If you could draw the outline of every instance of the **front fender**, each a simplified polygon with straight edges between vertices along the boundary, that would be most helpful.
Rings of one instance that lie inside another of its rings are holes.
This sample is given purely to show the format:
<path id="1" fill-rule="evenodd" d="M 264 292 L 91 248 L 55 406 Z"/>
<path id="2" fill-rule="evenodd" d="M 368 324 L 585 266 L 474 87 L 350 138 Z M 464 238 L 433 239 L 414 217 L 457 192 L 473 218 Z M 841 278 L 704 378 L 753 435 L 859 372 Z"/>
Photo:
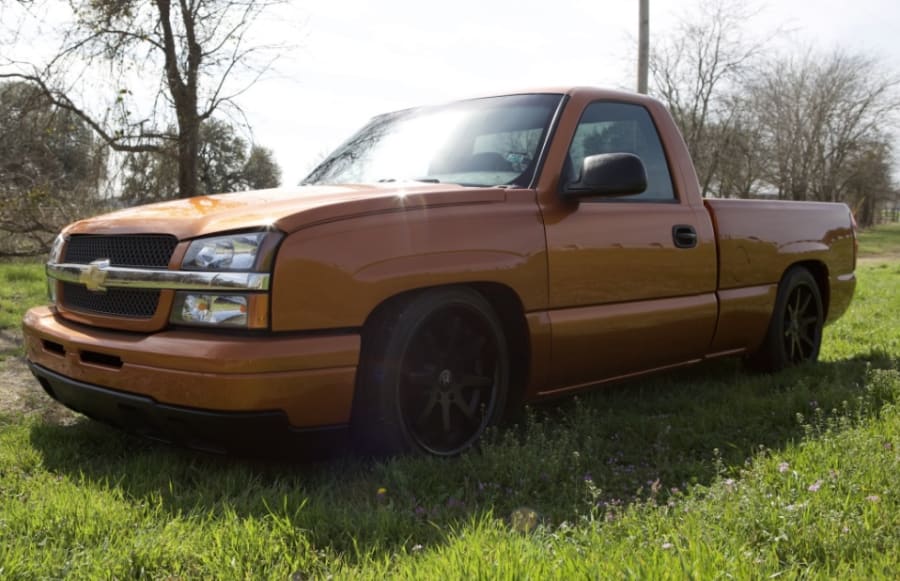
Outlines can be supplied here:
<path id="1" fill-rule="evenodd" d="M 510 287 L 518 294 L 526 311 L 547 308 L 547 274 L 544 231 L 534 192 L 529 190 L 510 190 L 503 201 L 408 209 L 404 211 L 369 215 L 317 225 L 290 234 L 283 242 L 276 257 L 272 288 L 272 328 L 276 331 L 347 328 L 361 327 L 370 313 L 382 302 L 398 294 L 420 288 L 475 282 L 494 282 Z"/>

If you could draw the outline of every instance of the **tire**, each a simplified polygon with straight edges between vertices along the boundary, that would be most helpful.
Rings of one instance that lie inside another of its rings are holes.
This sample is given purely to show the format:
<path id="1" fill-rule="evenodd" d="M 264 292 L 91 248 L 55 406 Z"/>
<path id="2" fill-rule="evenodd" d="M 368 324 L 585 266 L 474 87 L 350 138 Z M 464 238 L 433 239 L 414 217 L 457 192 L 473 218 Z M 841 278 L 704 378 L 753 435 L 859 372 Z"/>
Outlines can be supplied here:
<path id="1" fill-rule="evenodd" d="M 385 307 L 373 316 L 364 330 L 363 354 L 351 426 L 357 450 L 364 454 L 382 455 L 410 452 L 454 457 L 474 445 L 488 426 L 498 421 L 504 410 L 509 384 L 509 351 L 500 320 L 486 299 L 474 290 L 460 286 L 425 291 Z"/>
<path id="2" fill-rule="evenodd" d="M 789 367 L 817 361 L 819 353 L 824 323 L 824 311 L 820 292 L 817 282 L 807 269 L 795 266 L 788 270 L 780 283 L 773 313 L 765 339 L 759 350 L 751 356 L 749 362 L 751 367 L 760 371 L 773 372 Z"/>

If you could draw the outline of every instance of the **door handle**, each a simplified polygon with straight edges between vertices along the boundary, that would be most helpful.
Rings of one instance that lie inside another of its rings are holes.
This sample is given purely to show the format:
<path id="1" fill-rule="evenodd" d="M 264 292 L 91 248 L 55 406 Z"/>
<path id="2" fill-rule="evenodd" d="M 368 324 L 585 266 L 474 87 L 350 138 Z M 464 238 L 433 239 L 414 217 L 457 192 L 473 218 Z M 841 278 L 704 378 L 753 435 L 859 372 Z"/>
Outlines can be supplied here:
<path id="1" fill-rule="evenodd" d="M 694 248 L 697 244 L 697 234 L 695 228 L 690 225 L 675 225 L 672 229 L 673 242 L 677 248 Z"/>

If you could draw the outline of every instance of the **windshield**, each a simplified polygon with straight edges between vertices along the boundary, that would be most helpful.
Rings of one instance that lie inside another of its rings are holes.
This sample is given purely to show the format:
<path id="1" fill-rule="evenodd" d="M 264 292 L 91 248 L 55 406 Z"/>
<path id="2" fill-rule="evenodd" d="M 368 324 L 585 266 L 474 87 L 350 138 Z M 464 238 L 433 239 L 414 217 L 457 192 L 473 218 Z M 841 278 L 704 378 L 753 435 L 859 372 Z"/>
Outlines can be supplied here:
<path id="1" fill-rule="evenodd" d="M 542 144 L 546 138 L 550 123 L 562 97 L 553 93 L 495 97 L 458 102 L 443 106 L 406 110 L 378 116 L 321 163 L 303 183 L 308 184 L 338 184 L 413 181 L 460 184 L 465 186 L 530 185 Z"/>

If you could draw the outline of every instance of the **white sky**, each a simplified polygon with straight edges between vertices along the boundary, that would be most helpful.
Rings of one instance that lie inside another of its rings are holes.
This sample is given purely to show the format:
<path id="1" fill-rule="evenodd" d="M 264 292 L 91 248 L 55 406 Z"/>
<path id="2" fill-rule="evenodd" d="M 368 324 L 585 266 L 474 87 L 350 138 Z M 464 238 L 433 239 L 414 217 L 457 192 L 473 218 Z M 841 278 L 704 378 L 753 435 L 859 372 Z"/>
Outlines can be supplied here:
<path id="1" fill-rule="evenodd" d="M 557 0 L 553 2 L 469 0 L 436 3 L 412 0 L 305 0 L 260 21 L 257 28 L 266 38 L 286 40 L 297 45 L 277 62 L 273 72 L 240 98 L 258 143 L 273 149 L 282 168 L 284 185 L 297 184 L 317 161 L 376 113 L 512 88 L 581 84 L 633 89 L 635 84 L 638 0 Z M 763 4 L 761 13 L 747 23 L 749 33 L 764 36 L 779 28 L 792 31 L 784 41 L 828 50 L 836 46 L 877 56 L 888 70 L 900 74 L 900 2 L 894 0 L 793 0 Z M 678 17 L 696 5 L 696 0 L 650 0 L 651 46 L 655 35 L 672 28 Z"/>
<path id="2" fill-rule="evenodd" d="M 253 25 L 251 42 L 290 44 L 271 72 L 237 100 L 252 127 L 254 141 L 273 150 L 282 169 L 284 186 L 297 184 L 317 162 L 376 113 L 516 88 L 579 84 L 632 89 L 636 83 L 638 0 L 505 0 L 455 0 L 448 2 L 417 0 L 288 0 L 285 5 L 266 13 Z M 878 57 L 885 70 L 900 77 L 900 0 L 746 0 L 747 5 L 761 7 L 760 13 L 745 23 L 747 35 L 768 39 L 776 29 L 791 31 L 771 42 L 772 51 L 841 48 Z M 650 0 L 651 50 L 655 38 L 674 27 L 679 17 L 693 11 L 700 0 Z M 23 60 L 38 62 L 55 48 L 48 30 L 39 30 L 31 42 L 19 44 Z M 0 0 L 0 29 L 14 29 L 12 5 Z M 895 141 L 896 175 L 900 180 L 900 138 Z M 49 21 L 61 22 L 62 14 L 51 10 Z M 135 79 L 113 82 L 135 87 Z M 103 73 L 88 71 L 84 78 Z M 89 93 L 98 94 L 88 81 Z"/>

